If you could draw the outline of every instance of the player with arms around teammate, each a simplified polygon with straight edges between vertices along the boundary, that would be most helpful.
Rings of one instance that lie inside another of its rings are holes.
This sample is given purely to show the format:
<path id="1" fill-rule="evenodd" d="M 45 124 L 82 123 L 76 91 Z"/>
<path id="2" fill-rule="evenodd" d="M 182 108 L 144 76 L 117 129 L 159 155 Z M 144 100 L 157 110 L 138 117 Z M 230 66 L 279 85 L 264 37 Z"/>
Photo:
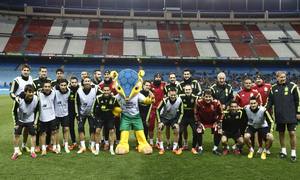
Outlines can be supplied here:
<path id="1" fill-rule="evenodd" d="M 19 148 L 19 139 L 22 132 L 23 128 L 27 128 L 29 133 L 31 136 L 31 145 L 30 154 L 32 158 L 36 158 L 35 149 L 35 147 L 36 135 L 34 126 L 36 121 L 38 109 L 38 98 L 34 93 L 34 87 L 31 85 L 26 85 L 23 93 L 21 93 L 19 98 L 15 99 L 14 107 L 13 110 L 13 114 L 15 122 L 14 141 L 14 152 L 11 158 L 13 160 L 17 160 L 18 156 L 22 154 Z"/>
<path id="2" fill-rule="evenodd" d="M 181 122 L 183 115 L 184 111 L 183 108 L 183 104 L 181 98 L 177 96 L 176 91 L 176 89 L 172 88 L 169 92 L 169 97 L 163 99 L 159 105 L 157 109 L 158 129 L 159 152 L 159 154 L 164 154 L 164 148 L 163 144 L 162 135 L 163 127 L 166 126 L 170 126 L 173 130 L 173 135 L 174 139 L 173 144 L 173 152 L 176 154 L 181 154 L 182 150 L 178 148 L 179 130 L 179 125 Z"/>
<path id="3" fill-rule="evenodd" d="M 52 89 L 51 85 L 51 81 L 47 81 L 43 83 L 43 87 L 41 91 L 37 93 L 39 98 L 39 110 L 40 114 L 39 118 L 40 122 L 40 139 L 42 146 L 42 155 L 46 155 L 47 154 L 46 147 L 46 133 L 47 131 L 51 132 L 51 137 L 53 145 L 53 151 L 58 154 L 58 150 L 56 146 L 57 143 L 55 138 L 57 131 L 57 125 L 55 115 L 55 106 L 54 108 L 55 93 Z"/>
<path id="4" fill-rule="evenodd" d="M 244 116 L 247 120 L 248 124 L 244 137 L 245 142 L 248 146 L 249 148 L 249 152 L 248 157 L 249 159 L 253 158 L 254 152 L 253 145 L 252 147 L 251 137 L 257 132 L 260 134 L 265 142 L 265 148 L 261 154 L 261 159 L 265 160 L 267 156 L 267 152 L 270 148 L 272 144 L 273 140 L 273 135 L 272 135 L 274 123 L 269 113 L 264 106 L 259 106 L 256 98 L 251 96 L 250 100 L 250 104 L 246 106 L 243 110 Z"/>
<path id="5" fill-rule="evenodd" d="M 119 106 L 118 102 L 114 96 L 112 96 L 110 86 L 108 85 L 104 85 L 102 89 L 103 94 L 97 96 L 93 106 L 93 114 L 95 118 L 95 122 L 96 130 L 95 134 L 96 146 L 96 150 L 93 154 L 98 155 L 99 153 L 100 147 L 99 143 L 101 139 L 101 131 L 103 127 L 108 129 L 109 131 L 109 139 L 110 151 L 111 155 L 115 155 L 114 148 L 115 134 L 114 121 L 114 117 L 113 110 L 115 107 L 119 107 Z"/>
<path id="6" fill-rule="evenodd" d="M 69 149 L 72 150 L 77 147 L 76 137 L 75 132 L 75 121 L 76 117 L 75 102 L 75 96 L 79 87 L 78 81 L 77 77 L 73 76 L 70 79 L 69 90 L 70 88 L 70 94 L 68 102 L 69 114 L 69 128 L 72 144 L 73 145 L 70 145 Z"/>
<path id="7" fill-rule="evenodd" d="M 54 103 L 55 107 L 55 111 L 57 126 L 57 132 L 55 137 L 56 139 L 58 152 L 60 152 L 59 135 L 59 127 L 62 126 L 63 130 L 64 148 L 66 153 L 70 153 L 68 142 L 69 136 L 69 115 L 68 102 L 70 94 L 70 91 L 67 86 L 68 86 L 68 81 L 65 79 L 61 79 L 57 81 L 57 85 L 55 88 L 55 99 Z"/>
<path id="8" fill-rule="evenodd" d="M 92 153 L 96 154 L 95 153 L 95 122 L 94 118 L 92 114 L 92 110 L 93 104 L 96 98 L 97 92 L 97 86 L 93 87 L 92 88 L 92 83 L 90 78 L 85 78 L 83 81 L 83 86 L 79 88 L 76 94 L 75 100 L 75 104 L 76 114 L 78 122 L 78 129 L 80 141 L 80 148 L 78 152 L 76 153 L 80 154 L 86 151 L 85 138 L 85 132 L 84 128 L 86 120 L 88 120 L 89 126 L 89 130 L 91 142 L 91 146 L 90 146 Z"/>

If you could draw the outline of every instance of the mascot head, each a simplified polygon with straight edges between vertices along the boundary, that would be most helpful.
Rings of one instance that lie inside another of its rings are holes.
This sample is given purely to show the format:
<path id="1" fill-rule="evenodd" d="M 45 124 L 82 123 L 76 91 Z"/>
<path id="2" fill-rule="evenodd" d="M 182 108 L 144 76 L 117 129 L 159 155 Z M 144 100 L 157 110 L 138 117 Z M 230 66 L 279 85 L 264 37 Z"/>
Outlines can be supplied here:
<path id="1" fill-rule="evenodd" d="M 114 80 L 115 84 L 116 90 L 125 100 L 129 100 L 130 99 L 140 92 L 142 89 L 142 81 L 143 83 L 142 77 L 144 76 L 145 72 L 142 70 L 140 70 L 137 74 L 137 72 L 131 69 L 125 69 L 117 73 L 116 71 L 112 71 L 111 74 Z"/>

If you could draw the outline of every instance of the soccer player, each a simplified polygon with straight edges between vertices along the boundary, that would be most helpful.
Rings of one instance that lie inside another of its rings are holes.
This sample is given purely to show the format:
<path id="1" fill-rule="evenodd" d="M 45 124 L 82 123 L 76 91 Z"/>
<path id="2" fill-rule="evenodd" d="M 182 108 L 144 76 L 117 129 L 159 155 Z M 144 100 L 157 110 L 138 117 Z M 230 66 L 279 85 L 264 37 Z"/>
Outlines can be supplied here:
<path id="1" fill-rule="evenodd" d="M 93 114 L 95 118 L 96 134 L 95 132 L 96 148 L 94 154 L 97 155 L 99 154 L 100 147 L 99 143 L 101 139 L 101 129 L 104 127 L 109 130 L 109 139 L 110 151 L 111 155 L 115 155 L 114 148 L 115 135 L 114 120 L 114 116 L 113 112 L 112 112 L 115 107 L 119 107 L 119 106 L 118 102 L 114 96 L 112 96 L 110 87 L 108 85 L 104 85 L 103 90 L 102 88 L 103 94 L 97 96 L 93 106 Z"/>
<path id="2" fill-rule="evenodd" d="M 35 145 L 36 137 L 35 130 L 34 126 L 36 117 L 37 117 L 38 106 L 38 98 L 34 93 L 34 87 L 29 84 L 24 86 L 24 92 L 20 94 L 19 98 L 16 98 L 15 101 L 13 110 L 13 114 L 15 123 L 14 140 L 14 152 L 11 158 L 13 160 L 17 160 L 18 156 L 22 154 L 19 148 L 19 139 L 22 132 L 23 128 L 27 128 L 29 133 L 31 136 L 31 145 L 30 154 L 32 158 L 36 158 L 37 156 L 35 153 Z"/>
<path id="3" fill-rule="evenodd" d="M 169 89 L 175 88 L 178 94 L 179 90 L 178 83 L 176 79 L 176 74 L 174 72 L 170 72 L 172 73 L 169 73 L 169 81 L 166 85 L 164 89 L 164 97 L 168 97 L 168 92 L 171 90 Z M 168 150 L 172 148 L 170 142 L 170 128 L 168 125 L 166 128 L 166 138 L 167 144 L 166 149 Z M 184 145 L 185 145 L 184 147 L 188 146 L 187 145 L 187 141 L 184 140 Z"/>
<path id="4" fill-rule="evenodd" d="M 56 82 L 58 83 L 54 90 L 55 92 L 55 99 L 54 103 L 55 109 L 55 113 L 57 125 L 57 132 L 55 136 L 57 144 L 56 145 L 57 151 L 60 152 L 61 148 L 60 149 L 59 136 L 59 127 L 62 126 L 63 130 L 64 148 L 66 153 L 70 153 L 68 142 L 69 136 L 69 113 L 68 102 L 70 94 L 70 90 L 68 88 L 68 81 L 65 79 L 60 79 Z"/>
<path id="5" fill-rule="evenodd" d="M 32 78 L 30 75 L 31 69 L 29 65 L 27 64 L 25 64 L 21 66 L 21 76 L 19 76 L 14 79 L 10 88 L 10 97 L 14 100 L 23 92 L 26 85 L 31 84 L 32 86 L 33 82 Z M 22 150 L 29 152 L 30 151 L 28 147 L 26 147 L 26 144 L 28 136 L 28 131 L 26 127 L 24 129 L 23 135 Z"/>
<path id="6" fill-rule="evenodd" d="M 78 82 L 78 81 L 77 77 L 74 77 L 74 76 L 70 78 L 70 85 L 69 83 L 70 94 L 68 102 L 69 114 L 69 128 L 72 144 L 73 145 L 70 145 L 69 149 L 72 150 L 77 147 L 76 137 L 75 132 L 75 121 L 76 117 L 75 104 L 75 96 L 79 87 Z"/>
<path id="7" fill-rule="evenodd" d="M 140 113 L 144 128 L 144 133 L 147 140 L 148 138 L 148 123 L 151 110 L 151 104 L 149 105 L 150 104 L 139 103 L 139 107 Z M 146 80 L 146 81 L 143 82 L 143 89 L 139 92 L 146 97 L 154 97 L 153 93 L 150 90 L 151 86 L 151 82 Z"/>
<path id="8" fill-rule="evenodd" d="M 299 92 L 299 88 L 296 84 L 292 82 L 288 82 L 286 78 L 286 72 L 278 71 L 276 74 L 277 83 L 272 86 L 270 94 L 268 99 L 267 108 L 269 111 L 274 105 L 274 112 L 276 125 L 276 129 L 279 133 L 279 138 L 281 147 L 280 156 L 282 158 L 287 158 L 287 152 L 285 144 L 285 134 L 286 128 L 290 136 L 291 153 L 291 161 L 294 162 L 296 161 L 296 132 L 297 120 L 300 120 L 300 108 L 299 99 L 300 95 Z"/>
<path id="9" fill-rule="evenodd" d="M 179 94 L 184 94 L 184 87 L 186 84 L 190 84 L 192 88 L 192 93 L 195 95 L 200 96 L 202 92 L 201 86 L 200 85 L 198 81 L 192 78 L 192 75 L 191 70 L 187 69 L 186 68 L 183 72 L 183 81 L 180 82 L 179 87 Z"/>
<path id="10" fill-rule="evenodd" d="M 94 71 L 92 83 L 95 85 L 99 85 L 101 82 L 102 81 L 101 77 L 102 75 L 100 70 L 98 69 L 94 70 Z"/>
<path id="11" fill-rule="evenodd" d="M 196 95 L 197 96 L 201 96 L 202 92 L 202 89 L 198 81 L 194 79 L 193 79 L 191 70 L 187 69 L 184 69 L 183 74 L 183 79 L 180 83 L 178 87 L 178 94 L 183 94 L 185 93 L 184 90 L 185 85 L 190 84 L 192 88 L 192 94 Z M 184 142 L 183 150 L 184 149 L 188 149 L 188 135 L 187 128 L 183 130 Z"/>
<path id="12" fill-rule="evenodd" d="M 93 87 L 92 88 L 92 83 L 90 78 L 85 78 L 83 82 L 83 86 L 79 88 L 76 94 L 75 99 L 75 105 L 76 115 L 78 122 L 78 129 L 80 141 L 80 148 L 78 152 L 76 153 L 80 154 L 86 151 L 85 138 L 85 133 L 84 128 L 86 120 L 88 120 L 89 125 L 89 129 L 91 144 L 90 148 L 91 148 L 92 153 L 95 153 L 95 122 L 94 118 L 92 114 L 92 107 L 97 94 L 97 86 Z"/>
<path id="13" fill-rule="evenodd" d="M 183 117 L 181 123 L 178 125 L 180 125 L 179 132 L 179 147 L 182 147 L 182 135 L 184 130 L 186 130 L 188 125 L 191 127 L 193 134 L 193 146 L 191 152 L 194 154 L 198 154 L 198 153 L 196 149 L 197 141 L 197 137 L 196 126 L 194 116 L 194 110 L 195 104 L 197 101 L 198 97 L 193 94 L 192 93 L 192 89 L 190 84 L 186 84 L 184 88 L 185 94 L 178 95 L 182 100 L 184 111 Z"/>
<path id="14" fill-rule="evenodd" d="M 114 87 L 114 83 L 112 78 L 111 75 L 110 71 L 106 70 L 104 73 L 104 77 L 103 81 L 99 84 L 99 88 L 102 92 L 104 86 L 109 86 L 113 95 L 116 95 L 117 93 Z M 107 130 L 105 126 L 103 130 L 104 132 L 104 150 L 108 150 L 109 148 L 109 130 L 108 128 Z M 116 137 L 117 143 L 119 142 L 120 138 L 120 129 L 119 131 L 120 125 L 120 121 L 119 117 L 115 117 L 114 124 L 115 122 L 116 133 Z"/>
<path id="15" fill-rule="evenodd" d="M 154 132 L 156 117 L 156 111 L 158 106 L 163 99 L 164 97 L 164 88 L 166 84 L 163 80 L 162 82 L 162 76 L 159 72 L 154 75 L 154 79 L 152 83 L 151 84 L 151 91 L 153 94 L 155 98 L 155 102 L 152 105 L 149 121 L 149 144 L 152 146 L 154 146 L 153 137 L 154 139 Z M 157 145 L 159 144 L 157 143 L 156 143 Z M 157 141 L 158 143 L 158 138 Z"/>
<path id="16" fill-rule="evenodd" d="M 244 117 L 247 119 L 248 125 L 244 136 L 245 144 L 247 144 L 249 148 L 249 152 L 248 157 L 249 159 L 253 158 L 254 152 L 254 150 L 251 141 L 251 137 L 257 132 L 259 132 L 265 142 L 265 148 L 261 154 L 261 159 L 265 160 L 267 156 L 267 155 L 266 151 L 269 150 L 272 144 L 273 140 L 273 136 L 272 134 L 274 123 L 269 113 L 264 106 L 259 106 L 256 97 L 251 97 L 250 100 L 250 104 L 244 107 L 243 112 L 245 115 Z"/>
<path id="17" fill-rule="evenodd" d="M 230 84 L 226 83 L 226 76 L 224 72 L 219 72 L 217 76 L 217 82 L 210 87 L 213 93 L 213 98 L 218 100 L 221 102 L 223 110 L 224 109 L 229 106 L 229 104 L 234 97 L 233 94 L 232 86 Z"/>
<path id="18" fill-rule="evenodd" d="M 164 126 L 170 126 L 173 130 L 173 139 L 174 137 L 173 144 L 173 152 L 178 155 L 182 153 L 182 149 L 178 148 L 179 129 L 179 125 L 181 122 L 183 115 L 184 111 L 183 108 L 183 104 L 181 98 L 177 96 L 177 94 L 176 89 L 172 88 L 169 92 L 169 96 L 168 97 L 163 99 L 157 108 L 156 114 L 157 112 L 158 126 L 158 132 L 159 150 L 159 154 L 163 155 L 165 151 L 164 149 L 162 137 L 162 133 Z"/>
<path id="19" fill-rule="evenodd" d="M 52 81 L 51 83 L 52 87 L 56 87 L 58 85 L 58 81 L 62 79 L 64 79 L 64 70 L 62 68 L 58 68 L 56 71 L 56 80 Z"/>
<path id="20" fill-rule="evenodd" d="M 80 86 L 83 86 L 83 82 L 85 78 L 89 78 L 89 73 L 86 71 L 82 71 L 81 73 L 81 77 Z"/>
<path id="21" fill-rule="evenodd" d="M 271 84 L 265 82 L 263 79 L 262 75 L 258 74 L 257 73 L 255 83 L 252 88 L 252 89 L 256 90 L 260 93 L 262 101 L 262 105 L 265 106 L 272 86 L 271 85 Z M 257 151 L 258 154 L 261 154 L 263 150 L 262 146 L 262 142 L 263 140 L 261 135 L 259 133 L 258 135 L 258 143 L 259 147 Z M 271 152 L 267 151 L 268 154 Z"/>
<path id="22" fill-rule="evenodd" d="M 51 81 L 48 81 L 44 82 L 43 87 L 41 91 L 37 93 L 39 98 L 39 110 L 40 114 L 39 118 L 40 122 L 40 139 L 42 146 L 42 155 L 46 155 L 47 154 L 46 147 L 46 133 L 47 131 L 51 132 L 51 138 L 53 141 L 53 151 L 58 154 L 58 150 L 56 146 L 57 143 L 55 138 L 54 138 L 57 132 L 57 124 L 55 118 L 55 109 L 54 104 L 55 96 L 55 92 L 52 91 Z"/>
<path id="23" fill-rule="evenodd" d="M 228 139 L 231 138 L 236 142 L 237 147 L 233 149 L 234 154 L 238 155 L 242 152 L 241 151 L 243 144 L 243 137 L 240 131 L 243 115 L 242 111 L 240 110 L 239 109 L 237 102 L 233 101 L 229 102 L 229 106 L 228 110 L 224 111 L 223 114 L 224 114 L 222 122 L 222 131 L 223 129 L 221 140 L 223 147 L 223 155 L 227 155 L 229 152 Z"/>
<path id="24" fill-rule="evenodd" d="M 221 154 L 218 150 L 218 146 L 220 142 L 221 138 L 221 130 L 222 132 L 220 125 L 222 118 L 223 120 L 222 113 L 222 108 L 221 103 L 217 100 L 213 99 L 212 94 L 212 90 L 208 89 L 204 91 L 202 100 L 200 97 L 196 103 L 194 111 L 195 115 L 195 119 L 198 126 L 197 129 L 199 141 L 200 143 L 198 149 L 198 154 L 202 154 L 203 150 L 202 144 L 203 138 L 203 134 L 206 128 L 211 128 L 211 133 L 214 134 L 214 145 L 212 150 L 213 154 L 217 155 L 221 155 Z"/>
<path id="25" fill-rule="evenodd" d="M 36 91 L 41 91 L 45 82 L 51 81 L 47 76 L 48 74 L 47 67 L 43 66 L 42 65 L 39 69 L 39 77 L 33 80 L 33 84 Z M 40 138 L 39 140 L 40 134 L 40 122 L 38 119 L 36 130 L 36 146 L 35 150 L 36 152 L 40 152 Z M 48 145 L 50 144 L 51 136 L 51 132 L 46 132 L 46 144 Z"/>

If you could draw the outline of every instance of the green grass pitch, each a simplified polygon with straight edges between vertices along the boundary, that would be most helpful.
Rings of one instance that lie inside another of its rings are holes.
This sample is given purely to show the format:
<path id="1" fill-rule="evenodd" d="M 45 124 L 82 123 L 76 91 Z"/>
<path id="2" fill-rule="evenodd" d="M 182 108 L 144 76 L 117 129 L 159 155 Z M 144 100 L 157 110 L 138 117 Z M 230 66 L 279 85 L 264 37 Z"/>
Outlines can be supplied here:
<path id="1" fill-rule="evenodd" d="M 18 160 L 14 161 L 10 160 L 13 150 L 12 140 L 13 130 L 13 123 L 11 115 L 12 100 L 7 96 L 0 96 L 0 179 L 98 179 L 291 179 L 300 179 L 300 158 L 297 163 L 292 163 L 287 159 L 279 159 L 278 156 L 279 149 L 278 134 L 275 132 L 275 141 L 271 150 L 272 154 L 265 160 L 261 160 L 259 156 L 254 157 L 254 159 L 249 160 L 246 155 L 247 151 L 241 156 L 230 155 L 218 157 L 211 153 L 212 143 L 212 136 L 207 132 L 204 139 L 204 155 L 193 155 L 188 151 L 184 151 L 182 155 L 175 155 L 170 152 L 168 152 L 163 155 L 159 155 L 156 149 L 152 155 L 145 155 L 137 153 L 134 149 L 135 144 L 134 137 L 131 135 L 131 150 L 129 154 L 120 156 L 112 156 L 107 152 L 102 152 L 96 157 L 89 152 L 78 156 L 74 150 L 69 154 L 62 153 L 58 155 L 50 153 L 45 157 L 38 155 L 37 159 L 31 159 L 28 154 L 24 153 Z M 300 147 L 298 144 L 298 156 L 300 153 Z M 299 139 L 300 133 L 298 130 L 297 136 Z M 287 145 L 289 155 L 291 150 Z M 188 138 L 191 139 L 191 134 Z"/>

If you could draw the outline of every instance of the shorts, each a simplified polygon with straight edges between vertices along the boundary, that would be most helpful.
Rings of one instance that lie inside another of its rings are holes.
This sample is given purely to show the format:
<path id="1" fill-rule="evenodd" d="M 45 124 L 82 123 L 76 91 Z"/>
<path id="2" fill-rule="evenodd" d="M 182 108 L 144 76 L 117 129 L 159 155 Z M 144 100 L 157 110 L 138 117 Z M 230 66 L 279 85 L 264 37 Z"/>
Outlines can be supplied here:
<path id="1" fill-rule="evenodd" d="M 168 126 L 173 128 L 174 130 L 174 126 L 177 122 L 177 119 L 176 118 L 172 119 L 168 120 L 170 119 L 161 118 L 161 124 L 162 122 L 164 126 Z"/>
<path id="2" fill-rule="evenodd" d="M 252 126 L 248 126 L 246 130 L 246 133 L 248 133 L 252 136 L 250 137 L 254 137 L 254 136 L 257 131 L 259 135 L 260 134 L 264 141 L 265 140 L 267 139 L 267 134 L 270 132 L 269 127 L 259 128 L 257 129 Z"/>
<path id="3" fill-rule="evenodd" d="M 223 136 L 227 137 L 227 139 L 231 139 L 229 138 L 236 140 L 241 137 L 243 136 L 241 135 L 240 131 L 234 132 L 224 131 L 223 134 Z"/>
<path id="4" fill-rule="evenodd" d="M 276 126 L 276 131 L 281 132 L 285 132 L 286 128 L 288 131 L 296 131 L 296 129 L 297 123 L 277 123 Z"/>
<path id="5" fill-rule="evenodd" d="M 42 122 L 41 120 L 40 125 L 40 133 L 49 132 L 51 132 L 57 130 L 57 123 L 55 119 L 47 122 Z"/>
<path id="6" fill-rule="evenodd" d="M 95 123 L 95 127 L 98 128 L 103 128 L 103 127 L 110 130 L 113 129 L 114 129 L 114 119 L 106 119 L 96 118 Z"/>
<path id="7" fill-rule="evenodd" d="M 78 119 L 78 131 L 79 133 L 83 132 L 84 134 L 85 130 L 84 128 L 86 120 L 88 120 L 89 126 L 89 130 L 90 134 L 93 133 L 95 133 L 95 121 L 94 117 L 90 116 L 80 116 Z"/>
<path id="8" fill-rule="evenodd" d="M 29 135 L 34 136 L 36 135 L 36 131 L 34 127 L 34 123 L 32 122 L 28 123 L 24 123 L 19 121 L 15 124 L 18 126 L 14 129 L 14 134 L 17 135 L 21 135 L 22 133 L 23 128 L 27 128 L 28 130 Z"/>
<path id="9" fill-rule="evenodd" d="M 57 127 L 58 130 L 60 125 L 63 127 L 69 127 L 69 116 L 65 116 L 63 117 L 56 117 Z"/>
<path id="10" fill-rule="evenodd" d="M 124 113 L 121 114 L 120 127 L 120 131 L 128 131 L 133 130 L 137 131 L 140 130 L 144 130 L 144 129 L 141 117 L 140 118 L 140 114 L 138 114 L 134 116 L 129 115 Z"/>

